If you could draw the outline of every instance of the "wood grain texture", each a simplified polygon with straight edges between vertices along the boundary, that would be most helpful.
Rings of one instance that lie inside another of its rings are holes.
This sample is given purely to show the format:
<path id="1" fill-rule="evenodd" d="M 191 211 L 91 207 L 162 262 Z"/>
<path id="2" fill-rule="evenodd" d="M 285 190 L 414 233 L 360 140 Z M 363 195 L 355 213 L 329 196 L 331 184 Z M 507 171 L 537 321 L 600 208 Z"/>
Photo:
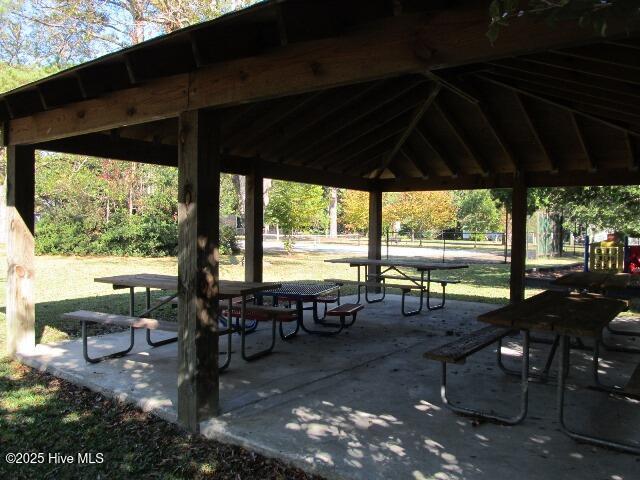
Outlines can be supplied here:
<path id="1" fill-rule="evenodd" d="M 198 432 L 200 422 L 219 413 L 218 352 L 219 268 L 219 200 L 220 160 L 218 130 L 215 120 L 201 111 L 192 111 L 180 114 L 179 131 L 179 189 L 178 226 L 179 234 L 178 275 L 178 321 L 179 325 L 178 346 L 178 418 L 182 425 L 194 432 Z"/>
<path id="2" fill-rule="evenodd" d="M 33 147 L 11 146 L 7 150 L 7 199 L 6 224 L 8 228 L 7 247 L 7 301 L 6 305 L 7 335 L 6 349 L 9 356 L 21 351 L 27 351 L 35 347 L 35 305 L 34 292 L 35 286 L 34 206 L 35 184 L 35 159 Z"/>
<path id="3" fill-rule="evenodd" d="M 623 311 L 627 309 L 627 302 L 593 294 L 585 295 L 571 294 L 567 292 L 551 291 L 546 291 L 518 303 L 514 303 L 496 310 L 480 315 L 478 320 L 497 326 L 508 327 L 514 329 L 556 333 L 574 336 L 593 337 L 599 337 L 603 328 Z"/>
<path id="4" fill-rule="evenodd" d="M 514 179 L 514 183 L 512 191 L 512 238 L 511 255 L 510 278 L 510 302 L 518 302 L 524 299 L 525 279 L 525 271 L 527 243 L 527 238 L 526 225 L 528 212 L 527 211 L 527 189 L 523 175 L 517 172 Z"/>
<path id="5" fill-rule="evenodd" d="M 92 322 L 107 325 L 112 325 L 142 329 L 159 330 L 173 332 L 178 332 L 178 324 L 174 322 L 165 321 L 149 318 L 133 317 L 129 316 L 82 310 L 62 314 L 63 318 L 72 320 Z"/>
<path id="6" fill-rule="evenodd" d="M 153 274 L 144 273 L 140 274 L 121 275 L 94 278 L 94 282 L 112 284 L 114 289 L 135 287 L 177 291 L 179 282 L 177 276 L 169 275 Z M 224 299 L 239 297 L 243 295 L 249 295 L 264 290 L 268 290 L 279 288 L 282 284 L 275 282 L 245 282 L 241 281 L 219 280 L 219 298 Z"/>
<path id="7" fill-rule="evenodd" d="M 263 178 L 260 173 L 253 169 L 251 173 L 246 176 L 245 217 L 245 280 L 248 282 L 261 282 L 263 278 L 263 259 L 264 255 L 263 244 L 264 216 L 264 193 Z"/>
<path id="8" fill-rule="evenodd" d="M 492 326 L 488 326 L 463 336 L 453 341 L 436 348 L 425 353 L 424 357 L 430 359 L 443 362 L 460 364 L 464 363 L 467 357 L 496 342 L 510 333 L 510 329 Z"/>

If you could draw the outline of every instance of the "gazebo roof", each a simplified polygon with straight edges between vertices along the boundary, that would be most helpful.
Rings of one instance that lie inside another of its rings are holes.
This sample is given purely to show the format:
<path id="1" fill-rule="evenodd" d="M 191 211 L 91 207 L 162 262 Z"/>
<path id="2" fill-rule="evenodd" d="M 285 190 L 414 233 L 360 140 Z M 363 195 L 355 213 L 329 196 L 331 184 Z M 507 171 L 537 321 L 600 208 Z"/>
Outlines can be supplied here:
<path id="1" fill-rule="evenodd" d="M 0 118 L 8 123 L 6 144 L 31 144 L 44 149 L 171 165 L 177 165 L 178 126 L 176 112 L 197 108 L 210 109 L 220 121 L 224 171 L 240 173 L 259 166 L 264 176 L 369 190 L 509 187 L 515 171 L 525 173 L 531 186 L 588 184 L 639 183 L 640 149 L 640 37 L 626 35 L 623 27 L 611 26 L 612 36 L 604 39 L 572 22 L 551 28 L 540 22 L 524 19 L 505 29 L 493 47 L 485 36 L 489 14 L 475 2 L 356 0 L 336 1 L 272 1 L 167 35 L 48 77 L 0 96 Z"/>

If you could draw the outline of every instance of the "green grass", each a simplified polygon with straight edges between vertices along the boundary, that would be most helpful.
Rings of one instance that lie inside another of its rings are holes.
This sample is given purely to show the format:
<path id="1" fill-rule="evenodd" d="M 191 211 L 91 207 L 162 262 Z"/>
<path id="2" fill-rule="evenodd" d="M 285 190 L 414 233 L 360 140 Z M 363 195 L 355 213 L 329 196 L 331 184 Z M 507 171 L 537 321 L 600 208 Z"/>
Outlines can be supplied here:
<path id="1" fill-rule="evenodd" d="M 5 358 L 0 360 L 0 478 L 149 478 L 284 479 L 307 478 L 299 471 L 240 449 L 186 435 L 175 426 L 132 408 L 50 376 L 42 374 Z M 41 256 L 36 258 L 36 333 L 38 342 L 58 341 L 79 336 L 78 324 L 61 320 L 61 314 L 78 308 L 125 314 L 128 310 L 128 290 L 112 290 L 109 285 L 96 283 L 92 280 L 99 276 L 148 272 L 153 273 L 177 274 L 176 258 L 62 257 Z M 265 280 L 322 279 L 331 277 L 355 279 L 355 270 L 346 265 L 325 263 L 325 259 L 338 256 L 308 253 L 291 255 L 270 253 L 264 259 Z M 462 279 L 462 284 L 449 286 L 450 298 L 505 304 L 508 297 L 509 264 L 486 265 L 471 265 L 469 269 L 450 272 L 445 276 Z M 3 460 L 6 452 L 33 452 L 75 454 L 79 452 L 104 453 L 105 463 L 96 465 L 58 465 L 47 463 L 35 466 L 9 465 Z M 244 268 L 239 257 L 223 257 L 220 277 L 227 279 L 242 279 Z M 4 307 L 0 316 L 0 351 L 4 352 L 5 318 Z M 4 305 L 5 285 L 0 288 L 0 302 Z M 161 314 L 176 316 L 169 307 Z M 139 295 L 137 308 L 142 308 L 143 296 Z M 569 263 L 577 259 L 562 260 Z M 0 281 L 6 285 L 4 275 Z"/>
<path id="2" fill-rule="evenodd" d="M 296 469 L 245 450 L 187 434 L 174 425 L 126 405 L 31 369 L 2 356 L 5 350 L 5 316 L 3 307 L 0 316 L 0 478 L 34 479 L 97 479 L 163 478 L 268 479 L 300 479 L 313 478 Z M 66 311 L 83 308 L 113 312 L 126 312 L 128 308 L 128 291 L 112 291 L 110 286 L 93 282 L 93 277 L 135 272 L 176 273 L 176 259 L 38 257 L 36 261 L 37 342 L 50 342 L 75 337 L 79 334 L 77 325 L 61 321 L 60 315 Z M 7 452 L 41 452 L 46 455 L 58 452 L 65 455 L 90 452 L 104 454 L 104 463 L 92 465 L 64 465 L 49 463 L 34 465 L 10 465 L 4 460 Z M 228 258 L 222 269 L 225 278 L 239 278 L 243 267 Z M 1 285 L 0 298 L 4 306 L 5 285 Z"/>
<path id="3" fill-rule="evenodd" d="M 128 290 L 113 290 L 110 285 L 93 282 L 94 277 L 147 272 L 176 275 L 178 261 L 174 258 L 90 257 L 72 257 L 38 256 L 36 260 L 36 329 L 37 341 L 45 343 L 76 337 L 79 333 L 77 322 L 66 322 L 60 318 L 64 312 L 81 309 L 121 313 L 128 313 Z M 324 253 L 297 253 L 290 255 L 283 253 L 270 253 L 265 256 L 264 267 L 264 279 L 269 281 L 296 280 L 333 278 L 356 279 L 356 270 L 347 265 L 326 263 L 324 259 L 337 258 L 345 255 L 328 255 Z M 447 290 L 449 297 L 454 299 L 495 303 L 505 303 L 509 295 L 509 264 L 471 264 L 469 269 L 441 273 L 443 277 L 460 279 L 462 283 L 449 286 Z M 222 257 L 220 270 L 222 279 L 243 279 L 244 269 L 241 257 Z M 577 256 L 560 259 L 531 261 L 530 266 L 546 266 L 550 264 L 569 264 L 580 260 Z M 0 341 L 4 342 L 4 307 L 0 315 Z M 0 288 L 0 304 L 4 305 L 5 288 Z M 142 309 L 143 295 L 138 296 L 138 309 Z M 5 283 L 5 271 L 1 270 L 0 283 Z M 162 314 L 173 315 L 168 307 Z"/>

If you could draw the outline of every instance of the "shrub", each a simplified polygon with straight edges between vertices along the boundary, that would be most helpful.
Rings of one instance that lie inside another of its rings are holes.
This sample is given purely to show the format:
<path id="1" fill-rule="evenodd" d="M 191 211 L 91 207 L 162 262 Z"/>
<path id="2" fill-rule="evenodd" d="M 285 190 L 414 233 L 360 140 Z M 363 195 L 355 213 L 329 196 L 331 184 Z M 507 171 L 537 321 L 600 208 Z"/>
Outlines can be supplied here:
<path id="1" fill-rule="evenodd" d="M 220 253 L 226 255 L 235 254 L 240 251 L 237 240 L 235 228 L 228 225 L 220 225 Z"/>

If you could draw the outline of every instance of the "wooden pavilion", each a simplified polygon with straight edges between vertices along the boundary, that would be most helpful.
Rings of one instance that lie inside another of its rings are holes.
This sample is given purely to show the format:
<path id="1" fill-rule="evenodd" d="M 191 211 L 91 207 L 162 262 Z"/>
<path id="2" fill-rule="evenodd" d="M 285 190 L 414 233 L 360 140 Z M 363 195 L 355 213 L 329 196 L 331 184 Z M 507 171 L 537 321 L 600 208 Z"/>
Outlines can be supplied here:
<path id="1" fill-rule="evenodd" d="M 36 149 L 174 166 L 179 168 L 179 281 L 178 416 L 184 425 L 196 431 L 200 420 L 218 412 L 217 319 L 219 175 L 224 172 L 247 175 L 246 279 L 262 280 L 262 181 L 264 177 L 370 191 L 369 257 L 381 258 L 382 191 L 493 188 L 513 188 L 513 241 L 511 271 L 511 300 L 523 299 L 526 238 L 526 193 L 529 186 L 640 184 L 640 36 L 629 35 L 625 25 L 610 25 L 606 39 L 572 21 L 551 27 L 535 19 L 521 18 L 503 30 L 494 46 L 485 36 L 489 20 L 486 2 L 456 0 L 270 0 L 239 12 L 163 36 L 62 72 L 0 96 L 1 139 L 8 148 L 8 285 L 7 312 L 9 353 L 34 347 L 34 153 Z"/>

